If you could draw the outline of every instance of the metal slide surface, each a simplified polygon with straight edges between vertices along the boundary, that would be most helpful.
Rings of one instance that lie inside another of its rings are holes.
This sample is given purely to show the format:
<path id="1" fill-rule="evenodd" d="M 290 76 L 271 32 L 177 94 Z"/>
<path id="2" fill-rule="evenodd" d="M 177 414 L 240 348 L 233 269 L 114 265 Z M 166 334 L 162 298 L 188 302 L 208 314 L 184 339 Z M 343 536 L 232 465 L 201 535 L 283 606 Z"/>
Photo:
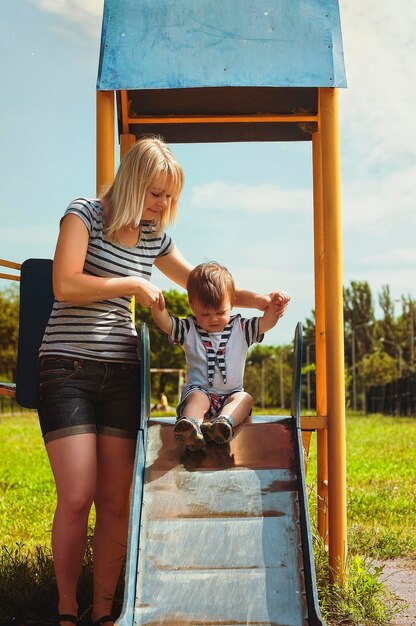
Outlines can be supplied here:
<path id="1" fill-rule="evenodd" d="M 229 625 L 319 626 L 323 624 L 317 604 L 308 518 L 301 434 L 295 417 L 258 416 L 242 426 L 230 446 L 208 445 L 202 452 L 188 453 L 179 447 L 173 437 L 173 419 L 163 418 L 148 420 L 146 458 L 136 486 L 142 493 L 141 502 L 135 492 L 136 504 L 132 510 L 127 569 L 125 604 L 118 625 L 220 626 Z M 138 542 L 138 549 L 131 543 Z"/>

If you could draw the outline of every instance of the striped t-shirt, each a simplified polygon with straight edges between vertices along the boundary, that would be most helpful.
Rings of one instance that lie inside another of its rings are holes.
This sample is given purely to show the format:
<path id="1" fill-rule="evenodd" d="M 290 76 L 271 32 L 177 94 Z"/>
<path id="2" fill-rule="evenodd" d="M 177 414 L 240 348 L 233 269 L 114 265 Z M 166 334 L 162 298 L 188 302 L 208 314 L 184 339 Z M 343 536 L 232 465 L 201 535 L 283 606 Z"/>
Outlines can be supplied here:
<path id="1" fill-rule="evenodd" d="M 52 313 L 48 322 L 39 352 L 40 356 L 51 355 L 72 356 L 103 361 L 132 362 L 137 361 L 137 336 L 131 314 L 131 296 L 125 296 L 96 302 L 86 305 L 76 305 L 69 302 L 54 302 Z M 84 222 L 89 234 L 89 242 L 83 272 L 88 275 L 102 277 L 115 277 L 136 276 L 150 281 L 153 264 L 156 258 L 167 254 L 172 250 L 173 242 L 165 232 L 156 232 L 153 222 L 142 222 L 140 232 L 140 239 L 136 246 L 131 248 L 123 245 L 109 242 L 103 233 L 102 207 L 99 200 L 80 198 L 71 203 L 64 215 L 75 214 Z"/>

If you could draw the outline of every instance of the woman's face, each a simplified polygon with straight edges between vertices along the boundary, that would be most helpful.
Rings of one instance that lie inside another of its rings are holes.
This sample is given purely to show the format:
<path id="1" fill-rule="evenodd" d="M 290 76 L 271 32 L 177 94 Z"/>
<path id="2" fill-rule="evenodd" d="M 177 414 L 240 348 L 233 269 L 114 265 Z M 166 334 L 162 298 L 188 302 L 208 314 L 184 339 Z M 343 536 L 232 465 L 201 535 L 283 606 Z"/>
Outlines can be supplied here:
<path id="1" fill-rule="evenodd" d="M 146 191 L 144 201 L 142 219 L 148 221 L 154 221 L 162 211 L 166 210 L 170 206 L 171 198 L 170 192 L 171 180 L 171 176 L 161 176 L 156 178 Z"/>

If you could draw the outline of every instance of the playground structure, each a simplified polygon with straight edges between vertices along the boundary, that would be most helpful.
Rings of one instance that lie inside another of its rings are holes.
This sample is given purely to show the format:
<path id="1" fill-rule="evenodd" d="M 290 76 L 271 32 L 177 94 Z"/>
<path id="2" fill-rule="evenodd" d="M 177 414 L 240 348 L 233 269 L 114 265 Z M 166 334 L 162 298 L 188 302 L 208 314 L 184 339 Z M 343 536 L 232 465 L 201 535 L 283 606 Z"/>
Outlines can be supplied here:
<path id="1" fill-rule="evenodd" d="M 160 1 L 144 0 L 105 0 L 101 48 L 97 87 L 97 192 L 114 177 L 114 131 L 116 102 L 121 157 L 142 133 L 159 133 L 169 142 L 280 141 L 311 141 L 313 170 L 317 416 L 301 418 L 302 430 L 317 431 L 318 461 L 318 530 L 329 547 L 330 565 L 338 577 L 343 578 L 347 553 L 345 411 L 340 193 L 337 87 L 346 87 L 338 0 L 237 0 L 200 2 L 196 0 Z"/>
<path id="2" fill-rule="evenodd" d="M 306 497 L 298 437 L 300 425 L 304 434 L 317 431 L 318 465 L 318 530 L 329 548 L 330 564 L 336 576 L 343 580 L 346 560 L 346 477 L 344 377 L 337 87 L 345 87 L 338 0 L 238 0 L 221 1 L 179 0 L 174 3 L 164 0 L 105 0 L 100 61 L 97 86 L 97 191 L 113 180 L 115 164 L 115 105 L 116 101 L 121 157 L 142 133 L 159 133 L 169 142 L 278 141 L 311 141 L 313 165 L 317 415 L 312 417 L 300 417 L 297 403 L 289 419 L 260 418 L 247 426 L 253 440 L 266 426 L 278 449 L 279 436 L 290 441 L 288 450 L 297 463 L 291 479 L 299 503 Z M 198 467 L 176 457 L 166 465 L 165 450 L 172 454 L 170 421 L 144 419 L 138 443 L 132 515 L 143 497 L 143 471 L 149 472 L 146 479 L 157 487 L 156 473 L 161 480 L 175 468 L 182 468 L 178 477 L 190 486 L 198 473 L 202 481 L 212 469 L 218 478 L 234 481 L 236 472 L 221 461 L 206 460 L 209 465 Z M 1 394 L 13 396 L 24 406 L 32 406 L 36 375 L 36 340 L 33 328 L 41 327 L 52 298 L 50 278 L 42 279 L 47 293 L 39 320 L 21 324 L 16 384 L 1 386 Z M 149 562 L 153 559 L 149 525 L 140 538 L 140 524 L 130 526 L 125 603 L 120 626 L 161 622 L 161 615 L 149 623 L 143 611 L 134 611 L 135 597 L 146 590 L 138 554 L 150 548 Z M 297 508 L 284 530 L 265 539 L 264 548 L 271 551 L 271 539 L 298 541 L 295 531 L 301 533 L 302 555 L 284 557 L 294 573 L 311 568 L 310 541 L 307 512 L 303 518 Z M 312 572 L 290 588 L 304 598 L 287 617 L 286 625 L 321 624 Z M 240 478 L 244 475 L 240 468 L 257 467 L 247 451 L 243 429 L 232 444 Z M 277 589 L 266 586 L 267 608 L 275 618 L 281 607 L 269 598 Z M 151 496 L 157 510 L 161 510 L 156 488 Z M 142 416 L 149 417 L 149 398 L 142 407 Z M 21 265 L 2 261 L 5 266 L 19 271 Z M 30 297 L 38 297 L 44 290 L 29 289 Z M 257 513 L 265 525 L 269 518 L 264 510 Z M 44 277 L 50 272 L 50 260 L 41 270 Z M 183 616 L 176 624 L 196 623 Z M 144 507 L 144 522 L 154 514 Z M 277 577 L 271 584 L 284 584 L 284 576 Z M 144 355 L 143 377 L 150 366 Z M 21 322 L 27 305 L 21 300 Z M 267 624 L 264 612 L 256 623 Z M 32 356 L 26 361 L 19 358 L 29 351 Z M 215 616 L 213 624 L 228 623 Z M 33 282 L 31 261 L 26 266 Z M 260 492 L 263 498 L 267 484 L 261 484 Z M 26 282 L 23 263 L 21 287 Z M 212 517 L 227 516 L 225 509 Z M 268 562 L 263 568 L 278 571 Z M 279 460 L 273 471 L 283 469 Z M 244 565 L 257 569 L 258 562 Z M 243 502 L 233 501 L 240 511 Z M 185 488 L 181 497 L 190 498 Z M 182 564 L 185 568 L 192 569 L 192 564 Z M 27 383 L 31 390 L 26 398 Z"/>

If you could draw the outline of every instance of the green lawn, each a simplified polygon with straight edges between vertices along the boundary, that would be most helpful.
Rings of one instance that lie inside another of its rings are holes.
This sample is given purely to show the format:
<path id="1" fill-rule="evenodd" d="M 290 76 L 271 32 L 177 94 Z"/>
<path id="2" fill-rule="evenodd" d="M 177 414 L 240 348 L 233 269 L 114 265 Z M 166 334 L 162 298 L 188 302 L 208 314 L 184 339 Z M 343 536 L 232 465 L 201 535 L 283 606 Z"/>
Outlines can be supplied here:
<path id="1" fill-rule="evenodd" d="M 415 528 L 416 512 L 416 418 L 396 418 L 379 415 L 363 416 L 351 416 L 347 417 L 347 491 L 349 548 L 350 552 L 374 558 L 387 559 L 401 557 L 416 559 L 416 532 Z M 312 443 L 308 477 L 311 481 L 316 475 L 316 449 Z M 311 502 L 313 508 L 315 498 Z"/>
<path id="2" fill-rule="evenodd" d="M 349 416 L 347 422 L 347 458 L 349 545 L 351 551 L 365 556 L 385 558 L 408 557 L 416 559 L 416 533 L 415 529 L 416 505 L 416 418 L 394 418 L 375 415 L 371 416 Z M 0 507 L 0 533 L 3 545 L 11 547 L 17 543 L 22 544 L 31 549 L 38 545 L 49 546 L 51 522 L 55 499 L 53 482 L 35 412 L 0 417 L 0 484 L 2 497 Z M 308 481 L 313 483 L 316 472 L 316 454 L 313 437 L 308 473 Z M 311 497 L 312 509 L 315 498 Z"/>
<path id="3" fill-rule="evenodd" d="M 339 589 L 328 586 L 327 552 L 315 541 L 318 583 L 321 607 L 328 624 L 356 624 L 387 625 L 397 609 L 385 595 L 378 573 L 367 566 L 367 559 L 404 557 L 416 560 L 416 535 L 414 522 L 416 518 L 416 419 L 391 418 L 377 415 L 373 416 L 349 416 L 347 420 L 349 547 L 350 554 L 354 555 L 350 562 L 348 588 Z M 35 413 L 16 414 L 12 416 L 0 416 L 0 531 L 2 545 L 0 569 L 0 625 L 12 615 L 28 620 L 43 618 L 45 624 L 50 623 L 56 602 L 50 555 L 50 531 L 55 499 L 52 477 Z M 315 438 L 313 438 L 308 470 L 312 516 L 313 522 L 315 505 L 314 480 L 316 473 L 316 459 Z M 85 594 L 79 605 L 87 609 L 90 603 L 90 555 L 84 569 L 84 578 L 79 590 Z"/>
<path id="4" fill-rule="evenodd" d="M 0 481 L 1 491 L 0 520 L 0 533 L 2 544 L 12 549 L 16 543 L 24 544 L 29 550 L 39 545 L 50 546 L 50 529 L 55 503 L 54 484 L 38 422 L 37 414 L 33 412 L 3 417 L 0 416 Z"/>

